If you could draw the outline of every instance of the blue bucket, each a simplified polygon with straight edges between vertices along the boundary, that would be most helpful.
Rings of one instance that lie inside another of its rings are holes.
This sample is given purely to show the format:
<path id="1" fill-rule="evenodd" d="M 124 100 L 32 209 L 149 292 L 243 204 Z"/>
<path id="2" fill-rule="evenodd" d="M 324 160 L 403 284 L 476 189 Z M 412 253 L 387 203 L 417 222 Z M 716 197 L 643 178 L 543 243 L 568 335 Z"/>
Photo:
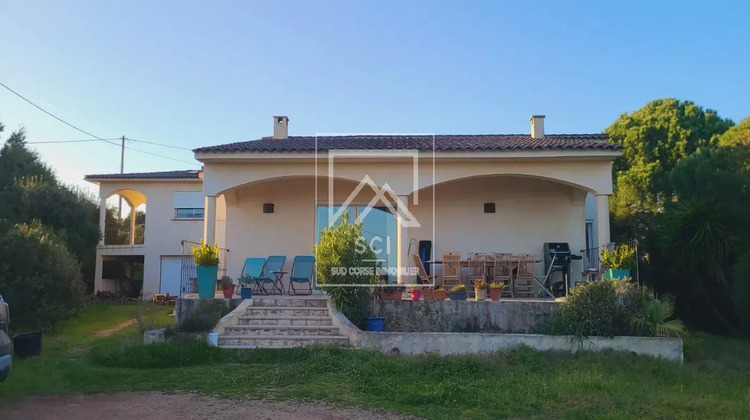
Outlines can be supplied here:
<path id="1" fill-rule="evenodd" d="M 247 287 L 243 287 L 242 289 L 241 287 L 241 298 L 244 299 L 252 299 L 252 288 Z"/>
<path id="2" fill-rule="evenodd" d="M 372 332 L 383 332 L 385 325 L 385 317 L 366 317 L 366 330 Z"/>

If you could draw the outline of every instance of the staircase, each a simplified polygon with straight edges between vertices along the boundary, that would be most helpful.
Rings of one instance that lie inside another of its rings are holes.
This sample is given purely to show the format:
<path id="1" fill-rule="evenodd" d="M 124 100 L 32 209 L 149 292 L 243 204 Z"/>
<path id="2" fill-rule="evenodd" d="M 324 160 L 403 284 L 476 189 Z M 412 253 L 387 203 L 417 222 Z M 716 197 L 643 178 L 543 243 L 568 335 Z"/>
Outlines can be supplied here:
<path id="1" fill-rule="evenodd" d="M 313 295 L 311 296 L 261 296 L 253 299 L 248 306 L 236 308 L 240 312 L 224 327 L 219 336 L 219 346 L 223 348 L 241 349 L 264 348 L 287 348 L 318 344 L 334 344 L 349 345 L 348 338 L 340 334 L 338 327 L 334 327 L 327 305 L 327 295 Z"/>

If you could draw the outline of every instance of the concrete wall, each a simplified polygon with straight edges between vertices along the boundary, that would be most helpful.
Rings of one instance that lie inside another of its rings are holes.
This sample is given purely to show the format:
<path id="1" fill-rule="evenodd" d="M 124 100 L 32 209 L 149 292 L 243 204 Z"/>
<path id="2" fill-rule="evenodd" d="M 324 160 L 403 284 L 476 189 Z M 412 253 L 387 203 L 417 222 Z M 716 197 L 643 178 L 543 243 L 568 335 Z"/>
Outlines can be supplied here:
<path id="1" fill-rule="evenodd" d="M 154 293 L 159 293 L 161 278 L 161 256 L 181 256 L 181 240 L 199 241 L 202 236 L 203 228 L 203 220 L 175 220 L 173 194 L 178 191 L 202 191 L 202 180 L 176 181 L 147 181 L 131 180 L 127 181 L 100 182 L 100 197 L 108 197 L 124 189 L 137 191 L 146 197 L 145 210 L 146 214 L 145 221 L 144 244 L 136 247 L 140 255 L 144 255 L 144 272 L 143 295 L 145 299 L 149 299 Z M 103 255 L 121 255 L 123 246 L 115 248 L 105 246 L 97 248 L 97 271 L 95 279 L 95 289 L 100 290 L 114 290 L 114 284 L 101 278 L 101 261 Z"/>
<path id="2" fill-rule="evenodd" d="M 527 333 L 560 303 L 554 301 L 524 300 L 501 300 L 496 302 L 454 301 L 379 301 L 379 314 L 386 317 L 386 331 L 393 332 L 478 332 Z"/>
<path id="3" fill-rule="evenodd" d="M 355 326 L 329 301 L 328 305 L 334 326 L 338 327 L 341 334 L 348 337 L 353 347 L 374 349 L 386 354 L 415 355 L 429 353 L 444 355 L 473 354 L 489 353 L 517 348 L 523 345 L 539 351 L 565 351 L 570 352 L 611 350 L 632 352 L 641 355 L 683 363 L 683 341 L 678 338 L 654 337 L 590 337 L 579 339 L 572 336 L 554 336 L 535 334 L 456 333 L 452 332 L 386 332 L 380 333 L 363 331 Z"/>
<path id="4" fill-rule="evenodd" d="M 186 318 L 193 312 L 200 303 L 208 300 L 206 299 L 197 299 L 193 298 L 189 299 L 184 298 L 176 299 L 175 306 L 175 325 L 180 325 L 183 321 Z M 220 299 L 211 299 L 212 301 L 224 303 L 232 312 L 243 303 L 243 299 L 236 298 L 230 299 Z M 226 316 L 232 315 L 230 314 Z"/>

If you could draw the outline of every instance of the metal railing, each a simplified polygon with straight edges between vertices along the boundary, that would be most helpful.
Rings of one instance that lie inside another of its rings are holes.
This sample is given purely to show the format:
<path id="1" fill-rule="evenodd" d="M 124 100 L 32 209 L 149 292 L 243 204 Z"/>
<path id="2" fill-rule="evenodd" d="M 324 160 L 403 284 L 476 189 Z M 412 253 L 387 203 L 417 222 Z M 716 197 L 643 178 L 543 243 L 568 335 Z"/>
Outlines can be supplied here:
<path id="1" fill-rule="evenodd" d="M 589 248 L 582 250 L 581 249 L 583 268 L 584 281 L 596 282 L 605 277 L 603 272 L 607 269 L 601 265 L 600 258 L 601 252 L 599 247 Z M 640 285 L 639 266 L 641 255 L 640 257 L 638 246 L 638 241 L 634 239 L 629 241 L 617 243 L 612 243 L 606 247 L 607 249 L 612 250 L 622 245 L 627 245 L 633 248 L 636 254 L 635 265 L 632 272 L 633 276 L 632 280 Z"/>
<path id="2" fill-rule="evenodd" d="M 192 247 L 201 245 L 200 243 L 191 241 L 183 240 L 181 243 L 181 252 L 180 297 L 182 298 L 186 294 L 197 293 L 197 278 L 195 260 L 192 251 Z M 218 276 L 220 278 L 226 274 L 226 269 L 227 255 L 230 250 L 223 248 L 219 248 L 219 265 Z"/>

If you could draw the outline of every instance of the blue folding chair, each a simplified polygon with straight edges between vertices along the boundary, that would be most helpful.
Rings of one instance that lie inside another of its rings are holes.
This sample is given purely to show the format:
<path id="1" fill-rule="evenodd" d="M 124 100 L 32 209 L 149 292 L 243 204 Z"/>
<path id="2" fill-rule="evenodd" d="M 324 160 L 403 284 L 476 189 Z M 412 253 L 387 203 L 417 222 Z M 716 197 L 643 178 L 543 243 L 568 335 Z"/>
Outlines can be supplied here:
<path id="1" fill-rule="evenodd" d="M 283 274 L 281 271 L 285 262 L 286 258 L 285 256 L 269 256 L 266 261 L 263 272 L 260 276 L 254 278 L 257 292 L 261 292 L 265 294 L 271 294 L 271 292 L 282 294 L 284 293 L 283 285 L 281 281 Z M 272 286 L 270 290 L 265 287 L 268 285 Z"/>
<path id="2" fill-rule="evenodd" d="M 308 294 L 312 294 L 312 280 L 314 272 L 315 262 L 315 256 L 294 256 L 292 271 L 290 277 L 290 295 L 292 291 L 296 295 L 295 283 L 307 283 L 308 287 Z"/>
<path id="3" fill-rule="evenodd" d="M 246 259 L 240 277 L 238 280 L 241 288 L 255 288 L 255 278 L 261 277 L 266 262 L 266 258 L 251 257 Z M 237 293 L 241 293 L 239 287 Z"/>

